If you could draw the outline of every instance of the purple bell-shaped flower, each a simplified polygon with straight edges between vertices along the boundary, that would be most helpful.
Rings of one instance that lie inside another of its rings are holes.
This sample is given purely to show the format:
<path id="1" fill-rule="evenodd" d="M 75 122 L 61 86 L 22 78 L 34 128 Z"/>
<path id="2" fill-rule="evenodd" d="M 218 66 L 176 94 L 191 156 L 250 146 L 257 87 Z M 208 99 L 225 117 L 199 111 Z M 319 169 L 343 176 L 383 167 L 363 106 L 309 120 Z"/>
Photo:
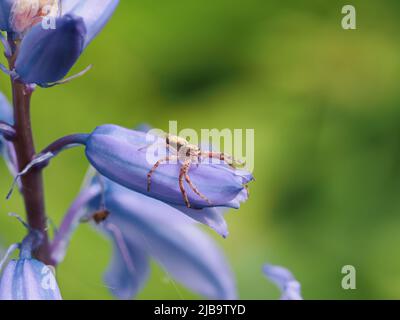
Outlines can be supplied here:
<path id="1" fill-rule="evenodd" d="M 38 238 L 34 231 L 31 231 L 21 244 L 12 245 L 0 263 L 0 272 L 3 265 L 6 265 L 2 273 L 0 280 L 0 300 L 62 300 L 61 295 L 52 268 L 33 258 L 31 254 L 37 244 Z M 16 248 L 20 248 L 20 255 L 18 259 L 13 259 L 7 263 L 8 258 Z"/>

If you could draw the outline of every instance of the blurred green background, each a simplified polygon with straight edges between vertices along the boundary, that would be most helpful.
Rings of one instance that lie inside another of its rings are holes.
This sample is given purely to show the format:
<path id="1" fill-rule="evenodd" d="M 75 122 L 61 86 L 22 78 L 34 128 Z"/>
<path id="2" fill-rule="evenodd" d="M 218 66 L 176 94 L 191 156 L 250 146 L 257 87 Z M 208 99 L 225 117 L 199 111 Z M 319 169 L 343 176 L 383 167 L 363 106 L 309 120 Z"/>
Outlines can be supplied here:
<path id="1" fill-rule="evenodd" d="M 213 0 L 194 1 L 172 0 L 122 0 L 117 12 L 106 28 L 84 53 L 74 72 L 93 62 L 94 68 L 85 77 L 52 89 L 38 89 L 33 98 L 33 123 L 38 149 L 64 134 L 90 131 L 98 124 L 113 123 L 129 127 L 143 122 L 167 130 L 169 120 L 177 120 L 180 128 L 255 128 L 255 174 L 257 181 L 251 185 L 251 199 L 236 212 L 232 211 L 227 216 L 231 235 L 225 240 L 210 232 L 224 249 L 236 275 L 240 297 L 244 299 L 276 299 L 279 295 L 277 289 L 262 276 L 261 267 L 267 261 L 289 267 L 301 282 L 305 299 L 400 298 L 400 254 L 397 250 L 400 240 L 400 60 L 398 0 L 341 1 Z M 111 253 L 110 243 L 85 224 L 76 232 L 65 262 L 59 267 L 58 276 L 64 299 L 107 299 L 111 297 L 101 279 Z M 57 224 L 79 189 L 87 164 L 81 149 L 75 149 L 65 153 L 51 163 L 45 174 L 48 214 Z M 151 279 L 137 298 L 197 298 L 194 294 L 179 286 L 178 291 L 160 268 L 154 264 Z M 23 213 L 20 196 L 16 193 L 9 202 L 1 196 L 0 234 L 5 244 L 20 240 L 24 232 L 19 223 L 6 216 L 9 211 Z M 357 31 L 346 31 L 341 28 L 341 6 L 350 3 L 357 8 Z M 345 291 L 341 287 L 341 267 L 348 264 L 355 265 L 357 272 L 357 289 Z M 2 163 L 1 169 L 0 194 L 5 196 L 12 180 Z M 9 95 L 9 80 L 1 75 L 0 88 Z"/>

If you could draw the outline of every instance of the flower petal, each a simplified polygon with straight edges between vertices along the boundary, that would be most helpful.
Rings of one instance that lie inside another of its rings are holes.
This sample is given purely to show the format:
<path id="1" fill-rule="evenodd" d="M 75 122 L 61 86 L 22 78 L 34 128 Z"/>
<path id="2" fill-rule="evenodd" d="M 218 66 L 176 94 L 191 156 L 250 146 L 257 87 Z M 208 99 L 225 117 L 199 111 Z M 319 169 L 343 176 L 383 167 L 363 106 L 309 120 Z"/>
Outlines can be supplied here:
<path id="1" fill-rule="evenodd" d="M 5 123 L 13 124 L 13 110 L 8 100 L 3 93 L 0 92 L 0 121 L 7 122 Z"/>
<path id="2" fill-rule="evenodd" d="M 13 4 L 14 0 L 1 0 L 0 3 L 0 30 L 5 31 L 11 31 L 9 23 L 10 19 L 10 16 L 11 8 Z"/>
<path id="3" fill-rule="evenodd" d="M 63 14 L 67 14 L 77 6 L 83 0 L 61 0 L 62 15 Z"/>
<path id="4" fill-rule="evenodd" d="M 20 259 L 16 260 L 11 260 L 8 264 L 3 273 L 0 280 L 0 300 L 61 300 L 61 295 L 54 275 L 51 269 L 38 260 L 32 259 Z"/>
<path id="5" fill-rule="evenodd" d="M 236 295 L 235 282 L 228 264 L 223 254 L 212 239 L 194 225 L 188 222 L 187 218 L 167 205 L 138 193 L 130 191 L 122 187 L 115 187 L 105 198 L 107 207 L 111 213 L 108 221 L 118 227 L 128 242 L 141 243 L 142 248 L 158 261 L 165 270 L 178 281 L 194 291 L 211 298 L 218 299 L 234 299 Z"/>
<path id="6" fill-rule="evenodd" d="M 302 300 L 301 291 L 301 287 L 300 283 L 296 280 L 291 272 L 284 267 L 267 264 L 263 268 L 264 273 L 267 277 L 271 281 L 278 286 L 282 293 L 281 300 Z"/>
<path id="7" fill-rule="evenodd" d="M 69 239 L 81 219 L 87 217 L 104 205 L 110 214 L 106 221 L 98 226 L 101 231 L 110 233 L 110 226 L 114 226 L 121 234 L 122 242 L 126 244 L 126 250 L 123 245 L 118 245 L 118 239 L 114 236 L 114 258 L 105 279 L 112 292 L 120 298 L 129 298 L 139 290 L 147 276 L 147 255 L 151 255 L 173 276 L 185 285 L 195 291 L 213 298 L 230 299 L 236 297 L 234 281 L 229 268 L 222 254 L 209 237 L 198 229 L 193 223 L 193 219 L 187 215 L 183 215 L 179 210 L 163 202 L 125 188 L 103 177 L 93 176 L 87 179 L 84 187 L 67 214 L 51 246 L 52 250 L 52 258 L 59 263 L 65 254 Z M 228 233 L 222 226 L 226 224 L 221 222 L 219 227 L 215 222 L 215 228 L 223 234 Z M 99 192 L 101 185 L 106 189 L 105 193 L 102 197 Z M 135 267 L 133 273 L 127 261 L 132 261 Z M 193 214 L 201 215 L 202 210 L 193 210 Z M 211 222 L 204 221 L 214 227 Z"/>
<path id="8" fill-rule="evenodd" d="M 208 226 L 214 230 L 223 237 L 226 238 L 229 233 L 227 224 L 222 213 L 226 211 L 226 208 L 204 208 L 200 210 L 193 209 L 182 206 L 172 206 L 182 212 L 194 220 Z"/>
<path id="9" fill-rule="evenodd" d="M 164 210 L 169 206 L 171 207 L 166 210 L 173 210 L 173 208 L 189 217 L 192 221 L 199 222 L 209 227 L 214 230 L 223 237 L 225 238 L 229 235 L 227 223 L 224 218 L 223 213 L 228 209 L 220 207 L 218 208 L 213 208 L 193 209 L 182 206 L 180 206 L 165 204 L 162 201 L 149 197 L 151 199 L 156 203 L 161 202 L 160 206 L 160 210 Z M 126 188 L 121 188 L 121 186 L 106 178 L 102 177 L 104 183 L 109 190 L 113 190 L 117 192 Z M 130 192 L 135 193 L 135 190 Z"/>
<path id="10" fill-rule="evenodd" d="M 70 13 L 83 18 L 86 26 L 87 32 L 84 46 L 86 47 L 93 39 L 103 28 L 108 21 L 111 17 L 119 3 L 119 0 L 82 0 L 78 1 L 65 1 L 68 3 L 64 9 L 66 13 Z"/>
<path id="11" fill-rule="evenodd" d="M 228 227 L 223 215 L 228 209 L 223 207 L 213 208 L 193 209 L 182 206 L 171 205 L 171 208 L 168 208 L 168 210 L 172 210 L 174 208 L 187 216 L 194 221 L 199 222 L 209 227 L 214 230 L 223 237 L 225 238 L 229 235 Z M 117 190 L 122 190 L 121 186 L 110 180 L 102 176 L 103 182 L 108 189 L 113 190 L 114 188 Z M 154 202 L 160 202 L 159 200 L 152 198 Z M 133 193 L 134 191 L 130 191 Z"/>
<path id="12" fill-rule="evenodd" d="M 91 210 L 90 208 L 93 202 L 96 208 L 100 202 L 100 195 L 101 187 L 97 184 L 85 186 L 76 198 L 66 213 L 63 221 L 51 244 L 50 251 L 51 249 L 51 257 L 56 264 L 58 264 L 63 261 L 67 251 L 71 237 L 80 223 L 82 218 Z"/>
<path id="13" fill-rule="evenodd" d="M 0 134 L 0 154 L 4 159 L 8 168 L 14 177 L 18 171 L 17 167 L 17 163 L 14 146 L 13 146 L 12 142 L 8 141 Z M 0 92 L 0 120 L 9 124 L 14 124 L 13 115 L 13 110 L 6 97 Z"/>
<path id="14" fill-rule="evenodd" d="M 126 239 L 115 239 L 114 235 L 113 250 L 113 257 L 106 273 L 105 272 L 104 280 L 113 295 L 120 299 L 131 299 L 136 295 L 143 286 L 148 277 L 150 271 L 148 257 L 146 253 L 138 246 L 131 242 L 119 246 L 118 241 L 126 241 Z"/>
<path id="15" fill-rule="evenodd" d="M 86 34 L 86 29 L 82 18 L 71 15 L 66 15 L 56 20 L 57 29 L 43 29 L 40 23 L 31 28 L 22 41 L 15 67 L 16 72 L 22 81 L 26 83 L 34 83 L 43 86 L 63 79 L 78 59 L 84 47 L 84 43 Z"/>

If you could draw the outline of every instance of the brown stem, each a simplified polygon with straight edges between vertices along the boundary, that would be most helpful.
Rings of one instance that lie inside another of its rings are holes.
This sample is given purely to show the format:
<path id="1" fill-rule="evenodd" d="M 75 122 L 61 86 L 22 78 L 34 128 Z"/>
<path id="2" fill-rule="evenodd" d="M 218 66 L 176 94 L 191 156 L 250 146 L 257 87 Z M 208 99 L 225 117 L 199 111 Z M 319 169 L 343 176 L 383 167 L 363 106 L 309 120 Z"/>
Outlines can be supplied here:
<path id="1" fill-rule="evenodd" d="M 40 246 L 35 250 L 34 255 L 36 258 L 47 264 L 52 264 L 50 256 L 49 243 L 47 231 L 47 220 L 45 211 L 43 182 L 42 173 L 40 168 L 34 168 L 25 175 L 21 177 L 21 192 L 23 197 L 29 226 L 34 229 L 39 230 L 43 236 L 43 240 Z M 11 79 L 12 87 L 14 114 L 14 121 L 15 135 L 13 142 L 16 153 L 18 163 L 19 171 L 22 171 L 25 167 L 33 158 L 36 153 L 35 150 L 30 117 L 30 103 L 32 91 L 28 86 L 17 80 Z M 10 69 L 14 66 L 15 55 L 9 59 Z"/>

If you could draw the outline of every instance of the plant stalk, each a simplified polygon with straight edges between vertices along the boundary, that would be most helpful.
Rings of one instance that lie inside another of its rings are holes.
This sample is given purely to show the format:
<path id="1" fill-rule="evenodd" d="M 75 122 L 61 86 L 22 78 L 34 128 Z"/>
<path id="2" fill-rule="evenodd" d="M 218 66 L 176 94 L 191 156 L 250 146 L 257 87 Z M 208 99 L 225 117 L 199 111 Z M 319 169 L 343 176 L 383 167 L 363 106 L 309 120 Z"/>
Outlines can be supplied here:
<path id="1" fill-rule="evenodd" d="M 24 201 L 28 224 L 33 229 L 37 230 L 42 233 L 43 239 L 40 245 L 33 254 L 35 258 L 49 265 L 53 264 L 50 257 L 50 253 L 49 240 L 47 230 L 47 220 L 45 208 L 43 180 L 41 168 L 33 168 L 27 174 L 21 177 L 21 191 Z M 13 100 L 15 137 L 13 139 L 13 144 L 15 149 L 18 165 L 18 170 L 22 171 L 28 163 L 30 163 L 36 153 L 34 143 L 30 114 L 30 105 L 32 93 L 32 88 L 15 79 L 11 79 Z M 19 45 L 10 39 L 13 54 L 9 59 L 9 65 L 11 70 L 14 68 L 15 54 Z"/>

